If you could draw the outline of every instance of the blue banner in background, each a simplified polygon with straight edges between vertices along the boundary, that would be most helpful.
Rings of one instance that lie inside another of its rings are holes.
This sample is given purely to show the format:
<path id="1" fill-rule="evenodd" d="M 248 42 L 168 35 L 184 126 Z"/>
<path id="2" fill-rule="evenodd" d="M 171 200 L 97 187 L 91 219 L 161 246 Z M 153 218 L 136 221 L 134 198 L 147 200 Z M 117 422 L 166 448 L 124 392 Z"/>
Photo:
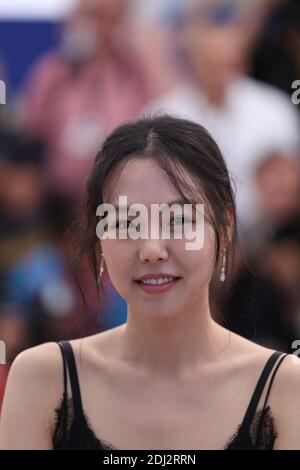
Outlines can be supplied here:
<path id="1" fill-rule="evenodd" d="M 5 77 L 0 77 L 5 79 L 7 87 L 7 97 L 16 93 L 20 88 L 32 64 L 44 53 L 57 45 L 59 38 L 59 23 L 55 21 L 49 21 L 45 20 L 41 21 L 20 20 L 16 21 L 12 20 L 0 20 L 0 60 L 4 67 Z"/>

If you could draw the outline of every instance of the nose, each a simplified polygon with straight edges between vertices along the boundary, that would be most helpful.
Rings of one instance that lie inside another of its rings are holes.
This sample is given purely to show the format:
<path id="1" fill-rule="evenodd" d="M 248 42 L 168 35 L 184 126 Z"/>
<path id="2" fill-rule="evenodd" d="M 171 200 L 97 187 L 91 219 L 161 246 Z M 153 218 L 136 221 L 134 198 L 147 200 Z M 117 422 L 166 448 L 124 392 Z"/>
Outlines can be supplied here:
<path id="1" fill-rule="evenodd" d="M 154 263 L 160 261 L 166 261 L 168 258 L 168 251 L 166 246 L 163 240 L 157 239 L 159 240 L 152 239 L 147 240 L 143 240 L 143 244 L 141 246 L 139 250 L 139 260 L 142 262 L 152 262 Z"/>

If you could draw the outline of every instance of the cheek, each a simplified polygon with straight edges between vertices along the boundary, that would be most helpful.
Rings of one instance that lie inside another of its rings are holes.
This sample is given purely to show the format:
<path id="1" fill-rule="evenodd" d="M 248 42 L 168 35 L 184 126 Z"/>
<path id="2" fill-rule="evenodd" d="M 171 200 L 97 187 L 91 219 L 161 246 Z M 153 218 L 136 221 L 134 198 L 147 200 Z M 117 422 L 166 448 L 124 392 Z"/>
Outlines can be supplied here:
<path id="1" fill-rule="evenodd" d="M 204 233 L 204 243 L 201 249 L 192 251 L 183 249 L 181 255 L 182 262 L 190 277 L 192 273 L 194 279 L 199 283 L 199 281 L 202 283 L 210 282 L 213 272 L 214 267 L 215 245 L 215 237 L 214 232 L 209 225 L 205 224 Z"/>
<path id="2" fill-rule="evenodd" d="M 128 290 L 128 285 L 131 281 L 132 274 L 132 262 L 134 254 L 131 252 L 133 251 L 130 246 L 130 244 L 125 241 L 123 243 L 117 240 L 102 240 L 102 246 L 106 262 L 105 267 L 109 274 L 111 280 L 117 290 L 121 293 L 127 288 Z"/>
<path id="3" fill-rule="evenodd" d="M 186 269 L 188 273 L 188 279 L 191 284 L 200 285 L 205 285 L 210 283 L 213 272 L 214 263 L 213 260 L 213 251 L 208 251 L 201 250 L 196 253 L 190 255 L 186 255 L 186 259 L 185 261 L 186 265 Z"/>

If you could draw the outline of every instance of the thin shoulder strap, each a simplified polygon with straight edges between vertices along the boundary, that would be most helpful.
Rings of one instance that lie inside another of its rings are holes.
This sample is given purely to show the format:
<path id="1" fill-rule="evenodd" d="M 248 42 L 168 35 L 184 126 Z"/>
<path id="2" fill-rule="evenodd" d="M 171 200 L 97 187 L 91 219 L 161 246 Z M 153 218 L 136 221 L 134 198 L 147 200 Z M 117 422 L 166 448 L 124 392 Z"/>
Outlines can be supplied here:
<path id="1" fill-rule="evenodd" d="M 284 358 L 287 356 L 287 353 L 283 353 L 280 358 L 273 370 L 270 381 L 267 391 L 263 406 L 261 415 L 259 421 L 259 423 L 256 435 L 256 441 L 255 445 L 257 446 L 258 445 L 258 441 L 260 434 L 261 427 L 263 422 L 264 412 L 267 406 L 267 404 L 272 385 L 277 371 Z"/>
<path id="2" fill-rule="evenodd" d="M 58 342 L 58 344 L 61 350 L 63 361 L 63 376 L 64 386 L 64 390 L 63 395 L 65 400 L 67 397 L 67 369 L 66 360 L 63 347 L 62 342 Z"/>
<path id="3" fill-rule="evenodd" d="M 279 367 L 283 360 L 288 354 L 286 353 L 282 353 L 280 359 L 274 368 L 272 373 L 269 385 L 267 391 L 263 407 L 263 411 L 266 407 L 268 399 L 271 389 L 276 373 Z"/>
<path id="4" fill-rule="evenodd" d="M 69 341 L 58 341 L 63 356 L 64 372 L 64 396 L 68 395 L 67 394 L 67 379 L 66 372 L 68 368 L 71 387 L 72 396 L 75 415 L 79 420 L 83 417 L 83 413 L 81 395 L 78 377 L 77 371 L 74 354 L 72 347 Z"/>
<path id="5" fill-rule="evenodd" d="M 247 409 L 241 427 L 248 430 L 252 422 L 256 411 L 267 380 L 271 373 L 274 365 L 280 356 L 282 356 L 274 369 L 268 389 L 266 398 L 264 404 L 264 408 L 265 408 L 274 378 L 278 368 L 284 358 L 288 354 L 277 351 L 275 351 L 269 358 L 260 376 Z"/>
<path id="6" fill-rule="evenodd" d="M 62 405 L 64 409 L 63 418 L 63 434 L 67 436 L 68 408 L 67 397 L 68 393 L 67 388 L 67 369 L 66 360 L 63 347 L 61 342 L 58 342 L 62 355 L 63 361 L 63 380 L 64 384 L 63 397 Z"/>

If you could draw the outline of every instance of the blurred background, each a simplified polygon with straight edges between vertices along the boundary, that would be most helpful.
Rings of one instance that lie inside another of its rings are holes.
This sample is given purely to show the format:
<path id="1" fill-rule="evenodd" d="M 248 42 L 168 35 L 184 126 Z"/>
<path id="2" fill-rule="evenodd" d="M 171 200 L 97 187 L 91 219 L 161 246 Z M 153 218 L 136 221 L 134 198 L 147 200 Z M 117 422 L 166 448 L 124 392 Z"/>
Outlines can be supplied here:
<path id="1" fill-rule="evenodd" d="M 293 342 L 300 338 L 300 118 L 299 93 L 292 84 L 300 78 L 300 1 L 296 0 L 46 0 L 39 2 L 32 0 L 2 0 L 0 6 L 0 79 L 6 84 L 6 104 L 0 104 L 0 339 L 6 343 L 6 363 L 0 365 L 0 404 L 9 367 L 15 356 L 24 349 L 44 342 L 75 338 L 106 330 L 126 321 L 126 304 L 114 289 L 107 275 L 104 280 L 107 295 L 101 306 L 97 299 L 95 283 L 89 270 L 81 277 L 89 306 L 84 306 L 68 261 L 66 231 L 78 213 L 87 176 L 101 142 L 116 125 L 142 114 L 159 110 L 172 112 L 199 122 L 210 131 L 222 150 L 235 188 L 241 249 L 236 258 L 232 277 L 225 287 L 215 286 L 214 296 L 217 300 L 214 313 L 218 320 L 232 330 L 254 341 L 282 351 L 293 352 Z"/>

